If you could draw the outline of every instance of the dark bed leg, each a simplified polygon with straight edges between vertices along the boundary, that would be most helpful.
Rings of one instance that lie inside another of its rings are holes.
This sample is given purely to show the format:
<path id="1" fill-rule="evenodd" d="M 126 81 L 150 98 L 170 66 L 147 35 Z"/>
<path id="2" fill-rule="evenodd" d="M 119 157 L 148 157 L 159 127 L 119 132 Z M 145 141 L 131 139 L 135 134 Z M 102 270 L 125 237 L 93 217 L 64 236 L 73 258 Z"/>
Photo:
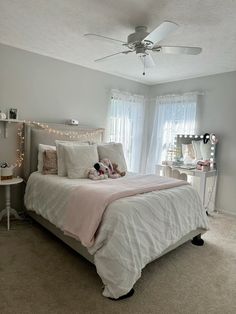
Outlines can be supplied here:
<path id="1" fill-rule="evenodd" d="M 134 289 L 132 288 L 128 293 L 116 299 L 115 298 L 111 298 L 109 297 L 110 300 L 116 301 L 126 299 L 130 297 L 134 294 Z"/>
<path id="2" fill-rule="evenodd" d="M 194 245 L 199 246 L 203 246 L 204 242 L 205 241 L 201 238 L 201 234 L 200 234 L 196 236 L 192 239 L 191 243 Z"/>

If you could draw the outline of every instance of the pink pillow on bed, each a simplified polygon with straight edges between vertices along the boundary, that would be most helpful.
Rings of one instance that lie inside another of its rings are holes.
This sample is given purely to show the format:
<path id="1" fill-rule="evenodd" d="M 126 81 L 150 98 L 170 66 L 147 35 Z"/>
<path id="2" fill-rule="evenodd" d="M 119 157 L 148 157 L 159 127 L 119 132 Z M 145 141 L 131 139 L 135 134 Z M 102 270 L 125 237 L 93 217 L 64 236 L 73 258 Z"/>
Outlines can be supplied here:
<path id="1" fill-rule="evenodd" d="M 57 174 L 58 170 L 57 165 L 57 152 L 54 150 L 45 150 L 43 153 L 43 166 L 42 173 L 45 174 Z"/>
<path id="2" fill-rule="evenodd" d="M 55 150 L 56 152 L 56 146 L 41 144 L 39 144 L 38 147 L 38 171 L 41 172 L 43 171 L 43 152 L 46 150 Z"/>

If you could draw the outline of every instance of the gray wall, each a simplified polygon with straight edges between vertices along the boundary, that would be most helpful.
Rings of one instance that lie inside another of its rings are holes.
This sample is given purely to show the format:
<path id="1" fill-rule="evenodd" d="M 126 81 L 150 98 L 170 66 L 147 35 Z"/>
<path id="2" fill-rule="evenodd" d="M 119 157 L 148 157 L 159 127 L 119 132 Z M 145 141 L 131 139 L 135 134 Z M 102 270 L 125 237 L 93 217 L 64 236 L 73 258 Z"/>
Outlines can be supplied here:
<path id="1" fill-rule="evenodd" d="M 200 97 L 200 101 L 198 111 L 198 130 L 201 134 L 207 132 L 215 132 L 219 137 L 219 141 L 217 153 L 217 161 L 219 172 L 219 176 L 216 203 L 218 209 L 236 214 L 236 128 L 236 71 L 227 73 L 210 76 L 156 85 L 150 88 L 150 96 L 153 98 L 158 95 L 173 93 L 180 93 L 194 91 L 203 91 L 204 95 Z"/>
<path id="2" fill-rule="evenodd" d="M 20 119 L 41 121 L 42 122 L 57 122 L 62 123 L 67 119 L 72 117 L 77 119 L 83 124 L 99 127 L 106 127 L 106 120 L 107 108 L 109 100 L 109 93 L 112 88 L 119 89 L 138 94 L 144 94 L 148 92 L 147 86 L 136 82 L 64 62 L 0 44 L 0 110 L 5 111 L 10 107 L 18 108 Z M 3 139 L 3 130 L 2 123 L 0 123 L 0 160 L 6 160 L 11 163 L 15 163 L 16 141 L 16 136 L 17 126 L 12 124 L 9 128 L 9 135 L 7 139 Z M 15 192 L 12 197 L 13 203 L 16 207 L 20 208 L 22 204 L 18 205 L 16 201 L 18 194 L 16 194 L 17 188 L 12 188 Z M 0 187 L 0 208 L 2 208 L 4 200 L 2 187 Z M 16 173 L 20 174 L 20 170 Z"/>
<path id="3" fill-rule="evenodd" d="M 147 133 L 149 139 L 151 122 L 156 95 L 194 91 L 201 91 L 205 93 L 199 105 L 199 122 L 198 126 L 199 132 L 216 132 L 220 138 L 218 154 L 219 180 L 217 198 L 217 207 L 228 212 L 236 213 L 235 203 L 236 199 L 235 193 L 236 189 L 236 168 L 235 164 L 236 148 L 236 103 L 236 72 L 227 73 L 218 75 L 149 86 L 107 74 L 53 59 L 0 44 L 0 110 L 6 111 L 10 107 L 16 107 L 19 111 L 19 118 L 47 122 L 62 122 L 71 117 L 76 118 L 83 124 L 88 124 L 92 126 L 105 127 L 107 109 L 109 98 L 109 91 L 113 88 L 125 90 L 134 93 L 148 95 L 151 99 L 148 113 L 150 118 Z M 12 164 L 15 160 L 17 126 L 12 124 L 9 128 L 9 137 L 5 140 L 0 133 L 0 160 L 7 160 Z M 18 196 L 22 195 L 23 185 L 21 189 L 13 187 L 13 203 L 19 210 L 22 205 L 17 203 Z M 3 190 L 0 187 L 0 209 L 4 204 Z M 0 124 L 0 132 L 4 130 Z M 19 169 L 17 174 L 21 174 Z"/>

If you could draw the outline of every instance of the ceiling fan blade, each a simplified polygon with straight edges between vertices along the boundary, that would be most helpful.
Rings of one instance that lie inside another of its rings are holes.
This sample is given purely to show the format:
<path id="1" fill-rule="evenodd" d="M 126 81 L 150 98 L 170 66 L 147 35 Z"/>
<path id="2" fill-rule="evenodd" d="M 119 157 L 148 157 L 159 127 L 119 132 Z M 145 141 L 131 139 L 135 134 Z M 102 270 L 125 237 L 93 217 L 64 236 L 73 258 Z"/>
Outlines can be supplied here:
<path id="1" fill-rule="evenodd" d="M 99 62 L 111 57 L 112 57 L 119 54 L 129 54 L 127 53 L 132 52 L 132 50 L 127 50 L 129 51 L 124 51 L 112 54 L 98 59 L 94 60 L 95 62 Z"/>
<path id="2" fill-rule="evenodd" d="M 147 68 L 155 67 L 156 64 L 155 63 L 151 55 L 149 54 L 145 55 L 141 55 L 140 58 L 140 59 L 146 69 Z"/>
<path id="3" fill-rule="evenodd" d="M 151 42 L 154 44 L 158 43 L 159 42 L 163 39 L 168 36 L 168 34 L 178 28 L 178 25 L 175 23 L 169 21 L 165 21 L 161 24 L 142 40 L 142 42 L 150 41 Z"/>
<path id="4" fill-rule="evenodd" d="M 84 34 L 85 37 L 94 39 L 103 40 L 115 43 L 124 44 L 126 44 L 126 42 L 116 39 L 101 35 L 90 33 L 86 33 L 88 34 Z"/>
<path id="5" fill-rule="evenodd" d="M 203 48 L 197 47 L 193 47 L 175 46 L 160 46 L 159 49 L 161 53 L 174 54 L 183 54 L 196 55 L 201 53 L 202 49 Z M 153 50 L 154 52 L 155 50 L 155 46 Z"/>

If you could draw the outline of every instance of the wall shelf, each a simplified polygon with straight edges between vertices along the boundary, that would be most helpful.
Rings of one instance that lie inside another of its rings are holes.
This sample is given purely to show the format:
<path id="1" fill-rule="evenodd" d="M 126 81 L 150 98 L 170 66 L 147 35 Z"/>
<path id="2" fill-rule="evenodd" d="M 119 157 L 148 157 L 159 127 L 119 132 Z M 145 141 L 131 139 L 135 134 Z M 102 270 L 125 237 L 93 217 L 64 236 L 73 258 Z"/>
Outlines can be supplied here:
<path id="1" fill-rule="evenodd" d="M 8 125 L 12 123 L 24 123 L 24 120 L 10 119 L 0 119 L 0 123 L 3 123 L 4 127 L 4 138 L 7 138 L 8 134 L 7 129 L 8 129 Z"/>

